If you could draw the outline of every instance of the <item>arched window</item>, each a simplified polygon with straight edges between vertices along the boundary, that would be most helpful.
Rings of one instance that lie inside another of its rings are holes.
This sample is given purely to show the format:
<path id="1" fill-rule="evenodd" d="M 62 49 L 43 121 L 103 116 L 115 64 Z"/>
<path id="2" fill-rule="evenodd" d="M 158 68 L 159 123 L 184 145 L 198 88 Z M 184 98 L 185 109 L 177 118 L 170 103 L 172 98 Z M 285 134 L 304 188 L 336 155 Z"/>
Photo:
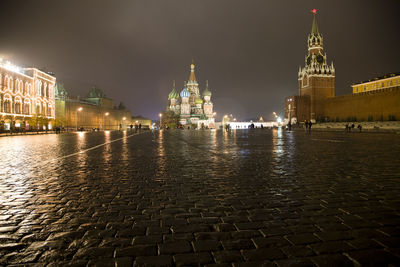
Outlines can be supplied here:
<path id="1" fill-rule="evenodd" d="M 21 114 L 21 103 L 20 102 L 16 102 L 15 105 L 15 113 L 17 114 Z"/>
<path id="2" fill-rule="evenodd" d="M 24 107 L 23 112 L 24 114 L 29 115 L 30 113 L 30 101 L 29 99 L 25 99 L 24 103 Z"/>
<path id="3" fill-rule="evenodd" d="M 40 96 L 44 96 L 44 85 L 41 81 L 40 84 Z"/>
<path id="4" fill-rule="evenodd" d="M 40 115 L 41 111 L 41 105 L 40 101 L 36 101 L 36 106 L 35 113 L 38 115 Z"/>
<path id="5" fill-rule="evenodd" d="M 3 105 L 3 110 L 5 113 L 9 113 L 13 112 L 11 110 L 12 101 L 11 100 L 11 96 L 7 94 L 6 96 L 5 94 Z"/>
<path id="6" fill-rule="evenodd" d="M 10 80 L 13 80 L 9 77 L 7 77 L 7 84 L 6 82 L 7 88 L 8 90 L 12 90 L 12 81 Z"/>
<path id="7" fill-rule="evenodd" d="M 48 91 L 47 84 L 47 83 L 44 83 L 44 85 L 43 96 L 48 97 L 48 92 L 47 89 Z"/>
<path id="8" fill-rule="evenodd" d="M 47 110 L 47 116 L 50 116 L 48 117 L 52 116 L 52 106 L 53 105 L 49 104 Z"/>

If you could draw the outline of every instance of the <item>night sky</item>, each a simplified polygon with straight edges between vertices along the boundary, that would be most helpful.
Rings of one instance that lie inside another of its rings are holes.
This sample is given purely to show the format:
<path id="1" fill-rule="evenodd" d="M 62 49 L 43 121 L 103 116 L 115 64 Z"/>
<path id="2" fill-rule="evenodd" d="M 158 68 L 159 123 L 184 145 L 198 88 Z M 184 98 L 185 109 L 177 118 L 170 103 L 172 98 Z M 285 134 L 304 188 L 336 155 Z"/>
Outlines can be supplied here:
<path id="1" fill-rule="evenodd" d="M 372 1 L 363 0 L 347 1 L 331 1 L 203 0 L 122 0 L 32 1 L 2 0 L 0 22 L 0 56 L 18 65 L 26 67 L 32 66 L 54 72 L 59 82 L 73 95 L 85 96 L 94 84 L 117 103 L 122 100 L 134 115 L 141 115 L 155 119 L 159 112 L 165 110 L 168 95 L 172 88 L 172 80 L 176 80 L 177 90 L 182 90 L 183 82 L 189 78 L 190 64 L 193 58 L 196 65 L 196 76 L 202 91 L 207 79 L 213 94 L 212 98 L 218 121 L 223 114 L 232 114 L 240 120 L 262 116 L 266 119 L 272 119 L 272 111 L 283 114 L 284 97 L 297 93 L 297 74 L 299 65 L 304 65 L 304 58 L 307 52 L 307 35 L 311 32 L 313 7 L 318 10 L 318 27 L 324 38 L 324 48 L 328 58 L 328 65 L 333 59 L 336 70 L 336 95 L 351 94 L 350 84 L 385 74 L 400 71 L 400 0 Z"/>

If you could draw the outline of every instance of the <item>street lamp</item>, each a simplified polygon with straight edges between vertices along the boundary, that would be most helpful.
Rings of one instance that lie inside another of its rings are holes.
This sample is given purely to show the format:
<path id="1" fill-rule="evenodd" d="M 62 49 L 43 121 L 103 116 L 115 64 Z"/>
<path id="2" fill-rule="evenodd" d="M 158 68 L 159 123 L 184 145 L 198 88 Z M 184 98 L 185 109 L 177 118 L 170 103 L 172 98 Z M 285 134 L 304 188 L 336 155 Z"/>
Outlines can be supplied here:
<path id="1" fill-rule="evenodd" d="M 105 116 L 108 116 L 109 114 L 109 112 L 107 112 L 103 114 L 103 130 L 105 130 Z"/>
<path id="2" fill-rule="evenodd" d="M 160 131 L 162 127 L 162 113 L 159 114 L 160 120 Z"/>
<path id="3" fill-rule="evenodd" d="M 76 129 L 78 132 L 78 110 L 80 112 L 84 109 L 81 107 L 79 107 L 76 111 Z"/>
<path id="4" fill-rule="evenodd" d="M 123 130 L 122 129 L 126 127 L 124 127 L 125 123 L 126 117 L 123 117 L 122 120 L 121 125 L 121 129 L 119 130 Z"/>

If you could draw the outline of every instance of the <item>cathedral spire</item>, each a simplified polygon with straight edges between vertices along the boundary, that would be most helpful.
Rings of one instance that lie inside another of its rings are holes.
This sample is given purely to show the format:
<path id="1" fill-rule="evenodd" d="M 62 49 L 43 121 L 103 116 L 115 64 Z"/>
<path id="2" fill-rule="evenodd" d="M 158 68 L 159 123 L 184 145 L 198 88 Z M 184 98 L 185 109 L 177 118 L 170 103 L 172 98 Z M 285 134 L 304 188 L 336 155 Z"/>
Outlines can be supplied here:
<path id="1" fill-rule="evenodd" d="M 190 65 L 191 69 L 190 78 L 189 76 L 189 81 L 194 82 L 196 82 L 196 79 L 194 71 L 195 67 L 194 61 L 192 58 L 192 64 Z"/>
<path id="2" fill-rule="evenodd" d="M 317 21 L 316 16 L 317 11 L 318 10 L 314 9 L 312 11 L 314 17 L 313 18 L 312 30 L 311 33 L 315 35 L 318 35 L 319 34 L 318 29 Z"/>

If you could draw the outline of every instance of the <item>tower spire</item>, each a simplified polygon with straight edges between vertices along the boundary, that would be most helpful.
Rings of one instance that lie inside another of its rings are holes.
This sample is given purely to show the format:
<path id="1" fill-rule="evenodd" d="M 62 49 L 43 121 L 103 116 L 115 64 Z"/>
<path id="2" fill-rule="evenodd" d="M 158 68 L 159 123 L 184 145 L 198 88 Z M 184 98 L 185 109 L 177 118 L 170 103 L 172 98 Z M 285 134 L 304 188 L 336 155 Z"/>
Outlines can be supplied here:
<path id="1" fill-rule="evenodd" d="M 314 9 L 312 11 L 314 17 L 313 18 L 312 30 L 311 33 L 315 35 L 318 35 L 319 34 L 318 29 L 317 21 L 316 16 L 317 11 L 318 10 Z"/>

